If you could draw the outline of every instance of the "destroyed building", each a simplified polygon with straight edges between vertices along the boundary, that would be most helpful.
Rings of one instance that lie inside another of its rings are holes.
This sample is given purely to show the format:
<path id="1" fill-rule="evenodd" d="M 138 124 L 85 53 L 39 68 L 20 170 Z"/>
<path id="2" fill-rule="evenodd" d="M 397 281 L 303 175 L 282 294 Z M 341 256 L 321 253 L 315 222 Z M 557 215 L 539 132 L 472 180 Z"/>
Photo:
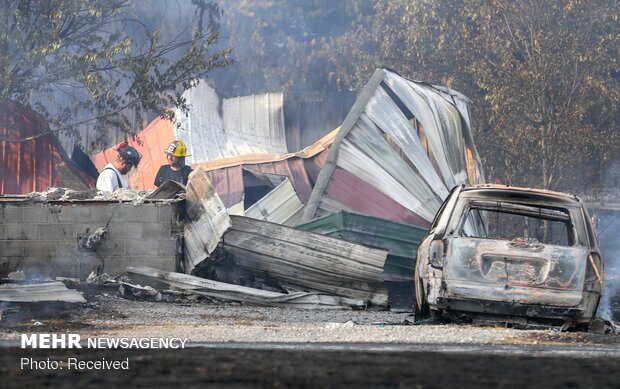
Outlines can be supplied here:
<path id="1" fill-rule="evenodd" d="M 400 282 L 413 288 L 414 251 L 450 188 L 458 184 L 483 183 L 482 168 L 472 139 L 469 99 L 455 91 L 404 78 L 388 70 L 377 69 L 339 128 L 329 131 L 314 144 L 294 153 L 288 151 L 281 93 L 223 100 L 221 117 L 216 97 L 209 87 L 192 89 L 193 110 L 176 125 L 157 119 L 141 132 L 136 147 L 145 156 L 137 170 L 130 175 L 130 186 L 135 189 L 152 189 L 155 173 L 163 161 L 165 144 L 178 137 L 187 142 L 195 172 L 183 198 L 174 184 L 137 199 L 47 199 L 39 203 L 33 197 L 1 196 L 0 242 L 5 249 L 0 256 L 2 273 L 19 269 L 36 272 L 51 271 L 50 275 L 83 277 L 91 271 L 122 272 L 128 266 L 147 266 L 161 271 L 190 273 L 207 264 L 216 264 L 224 258 L 255 279 L 275 281 L 280 290 L 324 293 L 381 306 L 388 305 L 388 282 Z M 340 232 L 315 227 L 332 214 L 352 218 L 362 226 L 350 235 L 343 224 Z M 378 233 L 378 228 L 412 237 L 399 244 Z M 110 149 L 92 157 L 99 169 L 112 157 Z"/>

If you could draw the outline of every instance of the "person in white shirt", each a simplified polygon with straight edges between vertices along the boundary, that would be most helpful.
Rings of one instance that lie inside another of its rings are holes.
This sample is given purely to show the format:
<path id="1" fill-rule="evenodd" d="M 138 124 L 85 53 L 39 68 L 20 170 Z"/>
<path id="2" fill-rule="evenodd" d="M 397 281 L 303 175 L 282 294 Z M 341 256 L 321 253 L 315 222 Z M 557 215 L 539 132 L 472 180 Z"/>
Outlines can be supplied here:
<path id="1" fill-rule="evenodd" d="M 116 150 L 118 154 L 115 160 L 106 165 L 99 175 L 96 186 L 97 190 L 103 191 L 112 192 L 120 188 L 129 188 L 126 174 L 130 171 L 132 167 L 137 167 L 142 157 L 135 148 L 129 146 L 125 143 L 121 143 Z"/>

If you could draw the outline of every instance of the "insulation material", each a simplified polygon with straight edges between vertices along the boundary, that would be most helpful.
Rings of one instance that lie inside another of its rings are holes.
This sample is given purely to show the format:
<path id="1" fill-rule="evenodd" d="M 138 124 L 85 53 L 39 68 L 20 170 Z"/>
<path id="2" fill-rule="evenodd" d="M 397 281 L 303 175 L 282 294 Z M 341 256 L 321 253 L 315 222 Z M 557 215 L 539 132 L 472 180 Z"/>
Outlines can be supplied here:
<path id="1" fill-rule="evenodd" d="M 463 95 L 444 87 L 438 87 L 405 79 L 387 70 L 377 69 L 352 108 L 336 136 L 304 211 L 304 220 L 342 210 L 353 211 L 427 228 L 452 187 L 460 183 L 475 184 L 483 182 L 481 163 L 473 143 L 469 110 L 470 101 Z"/>

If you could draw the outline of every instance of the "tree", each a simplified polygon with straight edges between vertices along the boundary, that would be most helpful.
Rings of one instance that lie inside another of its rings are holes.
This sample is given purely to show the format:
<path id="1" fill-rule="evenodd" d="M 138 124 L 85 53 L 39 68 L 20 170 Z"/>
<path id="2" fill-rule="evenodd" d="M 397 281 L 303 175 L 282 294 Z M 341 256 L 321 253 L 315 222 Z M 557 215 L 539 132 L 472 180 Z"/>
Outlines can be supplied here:
<path id="1" fill-rule="evenodd" d="M 101 133 L 111 127 L 119 128 L 128 135 L 133 135 L 136 130 L 131 121 L 142 122 L 147 113 L 156 113 L 170 119 L 174 114 L 170 107 L 188 109 L 181 95 L 184 90 L 193 86 L 210 70 L 228 65 L 229 50 L 223 49 L 211 52 L 219 36 L 219 19 L 221 12 L 217 4 L 206 0 L 190 0 L 195 14 L 189 23 L 172 30 L 162 31 L 149 25 L 147 19 L 161 17 L 152 13 L 153 3 L 160 6 L 162 2 L 119 0 L 5 0 L 0 3 L 0 98 L 14 100 L 41 113 L 48 121 L 54 131 L 74 131 L 78 125 L 89 122 Z M 180 0 L 176 6 L 188 6 L 189 2 Z"/>
<path id="2" fill-rule="evenodd" d="M 232 47 L 235 64 L 224 72 L 215 72 L 213 76 L 217 83 L 216 88 L 222 96 L 227 97 L 275 91 L 282 91 L 288 98 L 313 101 L 341 97 L 350 93 L 348 82 L 340 78 L 330 52 L 334 48 L 330 45 L 335 39 L 351 29 L 356 17 L 365 17 L 367 12 L 372 12 L 371 2 L 360 2 L 321 0 L 279 0 L 273 1 L 251 0 L 222 1 L 222 6 L 225 11 L 222 21 L 222 34 L 228 46 Z"/>
<path id="3" fill-rule="evenodd" d="M 416 0 L 409 2 L 377 1 L 375 16 L 366 24 L 342 37 L 348 44 L 339 46 L 352 60 L 341 65 L 342 72 L 349 72 L 353 79 L 367 78 L 370 69 L 376 66 L 392 67 L 405 75 L 451 86 L 475 100 L 476 140 L 493 178 L 509 183 L 556 189 L 570 189 L 594 183 L 620 156 L 620 20 L 620 2 L 616 0 L 525 0 L 521 1 L 487 0 L 447 1 Z"/>

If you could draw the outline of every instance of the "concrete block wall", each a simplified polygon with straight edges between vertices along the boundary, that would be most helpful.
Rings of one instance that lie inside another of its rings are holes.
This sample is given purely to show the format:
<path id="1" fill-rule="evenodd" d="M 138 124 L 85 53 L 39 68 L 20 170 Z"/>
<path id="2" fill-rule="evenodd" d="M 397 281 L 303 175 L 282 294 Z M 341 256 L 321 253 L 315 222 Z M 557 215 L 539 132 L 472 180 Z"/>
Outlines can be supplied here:
<path id="1" fill-rule="evenodd" d="M 154 202 L 135 205 L 129 202 L 105 202 L 87 201 L 36 203 L 30 202 L 0 201 L 0 277 L 5 277 L 10 271 L 23 270 L 28 277 L 54 277 L 59 276 L 84 278 L 99 267 L 111 275 L 123 273 L 126 267 L 145 265 L 168 271 L 176 271 L 182 254 L 181 226 L 179 221 L 180 202 Z M 91 234 L 101 227 L 107 227 L 107 233 L 94 251 L 85 250 L 79 243 L 79 237 Z"/>

